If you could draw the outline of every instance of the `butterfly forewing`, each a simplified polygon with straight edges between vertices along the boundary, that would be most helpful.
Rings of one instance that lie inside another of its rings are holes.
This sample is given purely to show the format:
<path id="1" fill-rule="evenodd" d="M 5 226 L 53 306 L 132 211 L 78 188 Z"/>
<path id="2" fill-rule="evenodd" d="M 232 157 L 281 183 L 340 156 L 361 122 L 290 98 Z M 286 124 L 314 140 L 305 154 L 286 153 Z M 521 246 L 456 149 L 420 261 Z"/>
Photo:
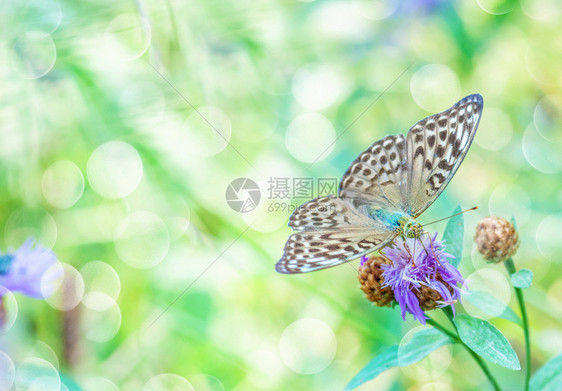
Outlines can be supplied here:
<path id="1" fill-rule="evenodd" d="M 468 150 L 475 135 L 483 107 L 483 99 L 478 93 L 466 97 L 444 112 L 425 118 L 414 125 L 410 130 L 407 136 L 408 172 L 408 180 L 409 186 L 405 194 L 409 199 L 407 203 L 408 212 L 415 218 L 428 208 L 445 188 L 457 170 Z"/>
<path id="2" fill-rule="evenodd" d="M 376 208 L 391 210 L 401 210 L 406 201 L 407 185 L 407 162 L 406 141 L 404 135 L 400 134 L 386 137 L 374 143 L 353 162 L 341 180 L 339 197 L 350 200 L 354 205 L 368 204 Z"/>

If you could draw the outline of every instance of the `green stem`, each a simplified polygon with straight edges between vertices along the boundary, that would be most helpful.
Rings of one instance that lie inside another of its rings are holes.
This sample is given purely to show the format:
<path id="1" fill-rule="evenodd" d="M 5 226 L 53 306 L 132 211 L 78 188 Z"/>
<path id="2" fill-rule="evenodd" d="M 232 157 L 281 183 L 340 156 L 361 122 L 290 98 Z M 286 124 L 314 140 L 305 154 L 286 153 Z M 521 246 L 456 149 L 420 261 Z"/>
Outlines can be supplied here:
<path id="1" fill-rule="evenodd" d="M 462 342 L 458 336 L 434 320 L 430 318 L 426 320 L 427 323 L 436 328 L 453 339 L 456 343 L 461 343 L 462 345 Z"/>
<path id="2" fill-rule="evenodd" d="M 526 357 L 525 368 L 525 385 L 524 390 L 528 391 L 531 371 L 531 358 L 530 335 L 529 326 L 527 314 L 523 294 L 523 290 L 520 288 L 514 287 L 522 318 L 525 343 L 525 353 Z M 510 258 L 504 262 L 506 268 L 510 275 L 514 274 L 516 270 L 513 260 Z"/>
<path id="3" fill-rule="evenodd" d="M 496 391 L 500 391 L 501 389 L 495 378 L 493 376 L 488 367 L 481 357 L 466 345 L 460 338 L 455 324 L 453 320 L 453 316 L 452 311 L 448 308 L 444 308 L 443 311 L 447 316 L 453 326 L 455 330 L 456 334 L 450 331 L 437 323 L 432 319 L 428 320 L 428 323 L 437 328 L 452 338 L 458 343 L 464 346 L 465 348 L 474 359 L 481 368 L 484 373 Z"/>
<path id="4" fill-rule="evenodd" d="M 471 355 L 481 368 L 492 384 L 494 388 L 494 390 L 499 391 L 501 390 L 498 384 L 485 363 L 481 357 L 471 349 L 467 346 L 463 344 Z"/>

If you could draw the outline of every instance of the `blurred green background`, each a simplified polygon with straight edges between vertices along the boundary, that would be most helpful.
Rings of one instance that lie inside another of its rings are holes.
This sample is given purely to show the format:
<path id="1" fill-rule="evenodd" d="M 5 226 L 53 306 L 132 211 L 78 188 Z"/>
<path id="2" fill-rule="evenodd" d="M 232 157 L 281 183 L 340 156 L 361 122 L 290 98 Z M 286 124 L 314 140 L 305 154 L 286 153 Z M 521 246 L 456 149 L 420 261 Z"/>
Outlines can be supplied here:
<path id="1" fill-rule="evenodd" d="M 515 262 L 534 271 L 533 286 L 526 291 L 533 343 L 533 369 L 562 350 L 561 208 L 562 204 L 562 3 L 556 0 L 362 1 L 214 1 L 5 0 L 0 5 L 0 244 L 2 251 L 20 246 L 29 235 L 55 251 L 65 268 L 65 290 L 42 302 L 16 294 L 6 303 L 9 319 L 0 337 L 0 368 L 25 378 L 24 366 L 37 366 L 53 373 L 49 389 L 58 389 L 56 369 L 87 390 L 341 390 L 379 348 L 398 343 L 409 330 L 419 325 L 410 317 L 403 323 L 398 310 L 374 308 L 363 298 L 353 269 L 346 265 L 309 275 L 287 276 L 273 270 L 289 234 L 287 206 L 295 207 L 307 199 L 269 199 L 268 180 L 279 178 L 339 178 L 359 153 L 387 134 L 405 132 L 419 119 L 447 108 L 470 92 L 483 94 L 485 107 L 476 140 L 448 189 L 419 220 L 425 222 L 448 216 L 457 204 L 480 207 L 466 216 L 465 253 L 459 269 L 476 286 L 515 308 L 504 268 L 486 265 L 471 244 L 475 224 L 488 213 L 517 219 L 521 243 Z M 389 371 L 359 390 L 476 390 L 488 387 L 482 373 L 461 348 L 443 347 L 415 366 Z M 227 204 L 224 194 L 230 181 L 245 176 L 257 182 L 262 194 L 257 209 L 240 214 Z M 490 320 L 503 331 L 523 360 L 522 329 L 501 319 Z M 490 366 L 506 389 L 517 389 L 524 374 Z M 446 221 L 431 227 L 442 232 Z"/>

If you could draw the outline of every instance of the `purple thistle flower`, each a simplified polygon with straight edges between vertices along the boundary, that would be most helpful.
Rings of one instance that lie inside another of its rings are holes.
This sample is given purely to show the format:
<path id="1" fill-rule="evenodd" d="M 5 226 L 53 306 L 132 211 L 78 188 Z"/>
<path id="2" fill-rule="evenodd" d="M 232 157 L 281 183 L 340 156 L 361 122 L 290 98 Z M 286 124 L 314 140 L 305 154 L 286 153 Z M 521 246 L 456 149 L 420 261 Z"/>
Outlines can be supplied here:
<path id="1" fill-rule="evenodd" d="M 12 292 L 19 292 L 33 298 L 42 299 L 51 295 L 53 290 L 52 282 L 62 275 L 62 269 L 51 267 L 57 264 L 57 258 L 51 250 L 40 246 L 34 246 L 33 239 L 28 239 L 21 247 L 14 252 L 4 255 L 0 255 L 0 286 L 1 286 Z M 0 297 L 6 293 L 6 290 L 0 290 Z"/>
<path id="2" fill-rule="evenodd" d="M 404 239 L 400 237 L 395 240 L 392 245 L 384 249 L 383 253 L 393 264 L 382 264 L 384 282 L 383 287 L 390 286 L 401 309 L 402 317 L 405 321 L 406 312 L 410 313 L 423 324 L 427 322 L 418 296 L 424 287 L 437 291 L 444 300 L 438 303 L 438 307 L 444 307 L 450 305 L 454 313 L 454 303 L 461 298 L 461 289 L 457 286 L 464 281 L 459 271 L 446 260 L 455 257 L 445 252 L 443 241 L 437 239 L 437 233 L 431 238 L 427 234 L 418 239 Z"/>

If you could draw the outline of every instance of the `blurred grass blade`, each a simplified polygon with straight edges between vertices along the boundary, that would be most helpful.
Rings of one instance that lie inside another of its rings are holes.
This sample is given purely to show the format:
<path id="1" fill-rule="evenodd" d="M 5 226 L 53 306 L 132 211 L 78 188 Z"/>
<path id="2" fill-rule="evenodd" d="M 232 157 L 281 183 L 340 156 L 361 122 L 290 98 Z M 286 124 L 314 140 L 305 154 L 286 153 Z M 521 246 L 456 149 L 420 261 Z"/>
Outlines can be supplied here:
<path id="1" fill-rule="evenodd" d="M 454 321 L 461 339 L 469 348 L 482 357 L 503 367 L 514 370 L 520 370 L 521 368 L 519 360 L 515 352 L 503 334 L 487 321 L 462 314 L 455 317 Z"/>

